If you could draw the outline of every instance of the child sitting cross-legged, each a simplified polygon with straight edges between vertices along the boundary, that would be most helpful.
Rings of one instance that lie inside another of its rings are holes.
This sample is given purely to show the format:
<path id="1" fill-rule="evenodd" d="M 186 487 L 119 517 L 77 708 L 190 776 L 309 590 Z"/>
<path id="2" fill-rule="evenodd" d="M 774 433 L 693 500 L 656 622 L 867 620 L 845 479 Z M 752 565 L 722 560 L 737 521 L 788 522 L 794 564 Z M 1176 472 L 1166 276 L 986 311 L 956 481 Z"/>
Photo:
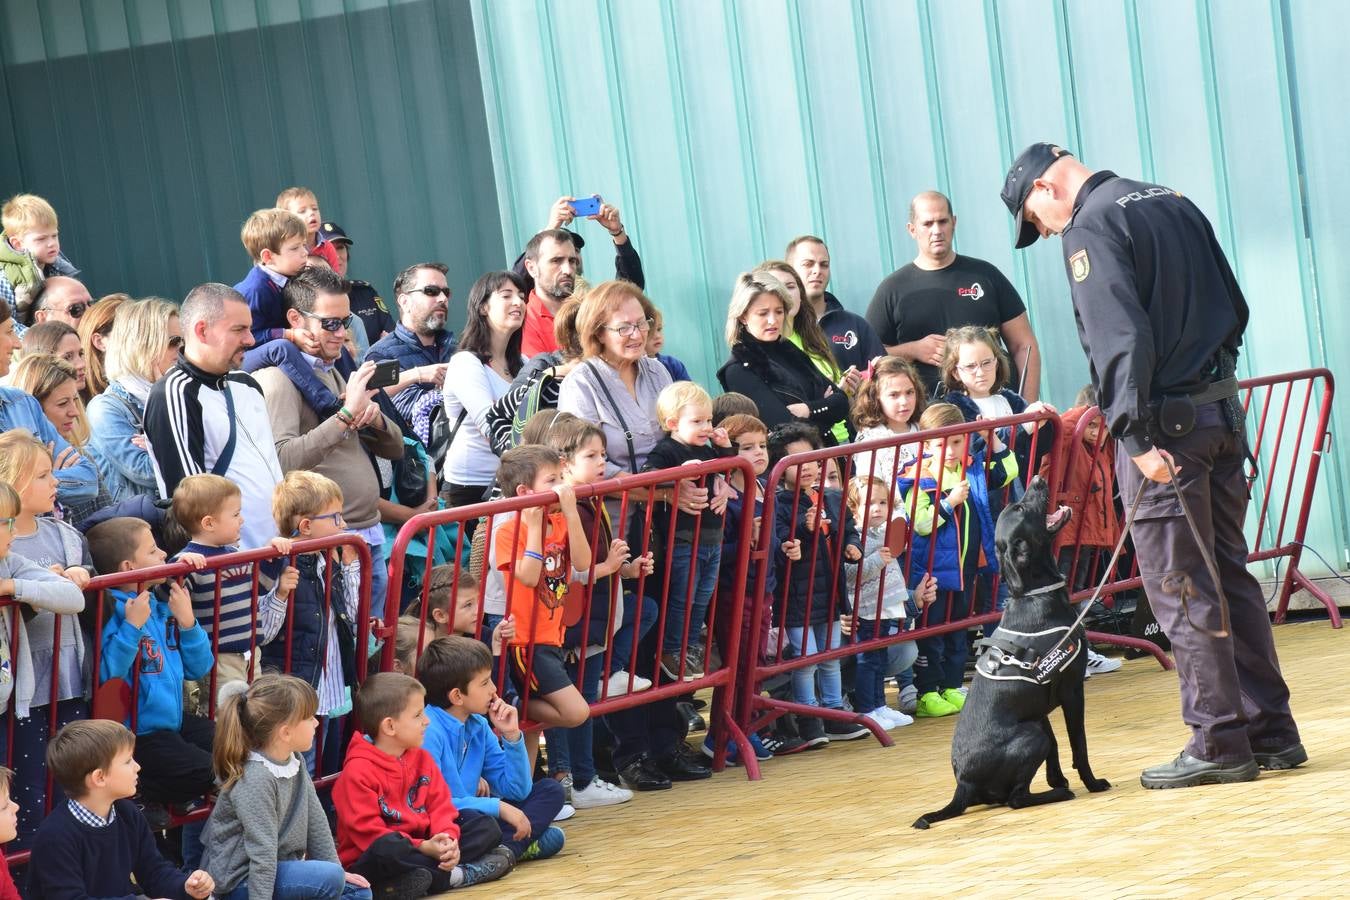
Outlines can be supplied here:
<path id="1" fill-rule="evenodd" d="M 346 869 L 368 878 L 374 893 L 383 898 L 413 898 L 501 878 L 515 866 L 515 853 L 500 844 L 502 832 L 495 818 L 475 811 L 456 809 L 445 780 L 432 757 L 422 747 L 428 720 L 425 710 L 425 689 L 416 679 L 400 673 L 384 672 L 368 677 L 355 697 L 355 713 L 361 732 L 354 735 L 332 794 L 337 816 L 338 855 Z"/>
<path id="2" fill-rule="evenodd" d="M 202 863 L 215 881 L 217 896 L 225 900 L 283 897 L 287 900 L 332 900 L 340 895 L 350 900 L 370 900 L 369 882 L 360 875 L 343 873 L 324 810 L 300 754 L 312 747 L 316 731 L 317 696 L 312 687 L 294 676 L 265 674 L 249 685 L 235 681 L 226 689 L 219 709 L 214 764 L 222 787 L 203 836 L 206 849 Z"/>
<path id="3" fill-rule="evenodd" d="M 131 798 L 136 792 L 140 767 L 134 758 L 136 736 L 122 724 L 106 720 L 83 720 L 66 725 L 50 740 L 46 764 L 68 799 L 56 805 L 40 827 L 29 864 L 28 900 L 55 898 L 126 898 L 139 896 L 201 900 L 211 897 L 215 884 L 207 872 L 198 870 L 186 875 L 161 855 L 148 822 Z"/>
<path id="4" fill-rule="evenodd" d="M 469 637 L 452 636 L 435 639 L 424 650 L 417 664 L 418 679 L 427 690 L 429 722 L 423 747 L 436 762 L 449 787 L 455 806 L 462 810 L 475 810 L 497 818 L 505 845 L 520 862 L 553 856 L 563 848 L 564 832 L 551 824 L 565 802 L 561 783 L 549 777 L 532 783 L 530 764 L 515 708 L 498 696 L 492 680 L 492 656 L 486 645 Z M 480 796 L 480 782 L 486 782 L 488 796 Z"/>

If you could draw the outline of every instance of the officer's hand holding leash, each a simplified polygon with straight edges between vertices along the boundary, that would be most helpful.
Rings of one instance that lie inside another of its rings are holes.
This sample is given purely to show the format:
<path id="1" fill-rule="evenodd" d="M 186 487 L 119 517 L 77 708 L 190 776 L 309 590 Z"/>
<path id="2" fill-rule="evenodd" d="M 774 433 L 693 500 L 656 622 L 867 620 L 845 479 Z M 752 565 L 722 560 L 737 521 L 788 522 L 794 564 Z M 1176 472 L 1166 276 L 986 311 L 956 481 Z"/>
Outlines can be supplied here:
<path id="1" fill-rule="evenodd" d="M 1170 453 L 1155 446 L 1145 453 L 1137 456 L 1133 456 L 1132 460 L 1146 478 L 1155 482 L 1164 484 L 1171 483 L 1174 472 L 1180 472 L 1182 467 L 1176 464 Z"/>

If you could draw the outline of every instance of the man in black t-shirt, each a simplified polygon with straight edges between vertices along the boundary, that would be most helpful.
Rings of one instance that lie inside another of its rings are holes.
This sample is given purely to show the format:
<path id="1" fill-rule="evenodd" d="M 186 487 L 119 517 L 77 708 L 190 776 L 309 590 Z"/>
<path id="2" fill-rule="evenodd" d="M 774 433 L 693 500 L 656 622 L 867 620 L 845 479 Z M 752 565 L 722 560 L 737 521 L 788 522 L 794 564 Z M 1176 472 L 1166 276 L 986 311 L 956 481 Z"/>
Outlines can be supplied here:
<path id="1" fill-rule="evenodd" d="M 1038 400 L 1040 371 L 1039 349 L 1022 301 L 1013 285 L 995 266 L 983 260 L 957 255 L 952 244 L 956 221 L 947 196 L 933 190 L 917 195 L 911 203 L 908 230 L 919 248 L 915 260 L 885 278 L 877 288 L 865 317 L 889 353 L 913 361 L 931 396 L 938 382 L 945 332 L 954 326 L 979 325 L 999 329 L 1013 366 L 1013 387 L 1028 401 Z"/>

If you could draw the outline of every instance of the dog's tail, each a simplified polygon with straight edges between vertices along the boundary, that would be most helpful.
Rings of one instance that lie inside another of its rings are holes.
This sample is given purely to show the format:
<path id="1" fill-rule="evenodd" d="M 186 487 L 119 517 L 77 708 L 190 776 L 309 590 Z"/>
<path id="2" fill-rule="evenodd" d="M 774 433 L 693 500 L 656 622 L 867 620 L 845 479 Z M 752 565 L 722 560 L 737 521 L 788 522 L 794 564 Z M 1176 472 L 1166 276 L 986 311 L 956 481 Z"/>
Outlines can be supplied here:
<path id="1" fill-rule="evenodd" d="M 939 810 L 923 814 L 911 826 L 916 829 L 927 830 L 932 824 L 962 815 L 971 803 L 969 792 L 965 785 L 959 782 L 958 783 L 952 799 L 946 806 Z"/>

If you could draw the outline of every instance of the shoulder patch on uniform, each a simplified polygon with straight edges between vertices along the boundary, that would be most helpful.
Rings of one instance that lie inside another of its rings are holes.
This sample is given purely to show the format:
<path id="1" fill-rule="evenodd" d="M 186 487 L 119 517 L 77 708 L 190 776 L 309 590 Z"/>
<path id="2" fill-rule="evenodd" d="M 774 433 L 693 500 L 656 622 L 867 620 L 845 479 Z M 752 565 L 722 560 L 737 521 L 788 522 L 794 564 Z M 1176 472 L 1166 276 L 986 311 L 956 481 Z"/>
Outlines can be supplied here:
<path id="1" fill-rule="evenodd" d="M 1075 282 L 1080 283 L 1086 280 L 1090 272 L 1090 262 L 1087 254 L 1086 249 L 1080 249 L 1071 255 L 1068 260 L 1072 276 Z"/>
<path id="2" fill-rule="evenodd" d="M 375 295 L 374 302 L 376 306 L 381 312 L 388 313 L 388 308 L 380 295 Z"/>

